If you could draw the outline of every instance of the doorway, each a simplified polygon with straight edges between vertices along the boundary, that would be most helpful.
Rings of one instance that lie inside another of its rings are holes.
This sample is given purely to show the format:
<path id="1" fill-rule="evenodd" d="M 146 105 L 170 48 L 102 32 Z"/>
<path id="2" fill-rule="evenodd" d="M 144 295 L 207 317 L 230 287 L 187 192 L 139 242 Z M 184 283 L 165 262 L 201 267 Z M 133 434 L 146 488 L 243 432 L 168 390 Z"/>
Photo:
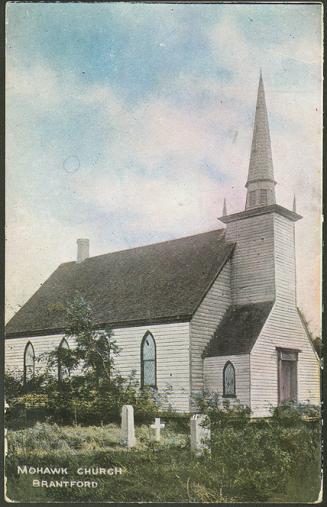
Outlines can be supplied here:
<path id="1" fill-rule="evenodd" d="M 286 350 L 284 349 L 279 349 L 278 374 L 279 404 L 284 402 L 291 401 L 297 401 L 297 369 L 298 355 L 297 351 Z"/>

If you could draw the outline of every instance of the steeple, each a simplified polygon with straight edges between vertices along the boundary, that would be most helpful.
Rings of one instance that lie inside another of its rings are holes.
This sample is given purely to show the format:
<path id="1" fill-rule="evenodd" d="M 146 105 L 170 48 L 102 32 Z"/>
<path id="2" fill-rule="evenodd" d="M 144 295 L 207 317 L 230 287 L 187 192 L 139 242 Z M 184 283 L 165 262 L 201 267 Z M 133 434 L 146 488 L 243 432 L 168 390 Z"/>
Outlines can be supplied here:
<path id="1" fill-rule="evenodd" d="M 275 192 L 275 185 L 273 169 L 270 134 L 263 81 L 261 70 L 260 75 L 258 91 L 252 142 L 247 183 L 246 182 L 247 193 L 245 210 L 251 209 L 276 203 Z"/>

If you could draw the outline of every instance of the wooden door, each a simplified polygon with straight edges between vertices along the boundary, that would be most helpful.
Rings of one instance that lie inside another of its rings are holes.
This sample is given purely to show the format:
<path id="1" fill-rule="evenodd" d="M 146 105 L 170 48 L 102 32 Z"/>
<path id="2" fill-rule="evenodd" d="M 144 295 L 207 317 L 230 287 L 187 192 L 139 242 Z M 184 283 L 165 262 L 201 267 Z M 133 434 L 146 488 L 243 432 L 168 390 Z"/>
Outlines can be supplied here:
<path id="1" fill-rule="evenodd" d="M 297 361 L 292 361 L 280 360 L 280 368 L 279 389 L 280 387 L 279 398 L 280 402 L 289 401 L 297 401 Z"/>

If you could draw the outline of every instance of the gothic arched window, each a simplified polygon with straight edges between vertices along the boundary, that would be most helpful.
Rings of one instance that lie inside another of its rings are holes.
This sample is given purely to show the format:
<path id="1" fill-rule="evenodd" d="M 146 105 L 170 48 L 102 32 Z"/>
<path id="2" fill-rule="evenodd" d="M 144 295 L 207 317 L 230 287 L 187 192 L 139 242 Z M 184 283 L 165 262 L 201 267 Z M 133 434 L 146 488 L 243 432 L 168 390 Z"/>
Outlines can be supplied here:
<path id="1" fill-rule="evenodd" d="M 224 367 L 223 374 L 223 396 L 226 397 L 235 397 L 236 395 L 235 369 L 233 365 L 230 361 L 227 361 Z"/>
<path id="2" fill-rule="evenodd" d="M 31 342 L 27 342 L 24 353 L 24 383 L 28 382 L 33 379 L 35 371 L 35 357 L 34 348 Z"/>
<path id="3" fill-rule="evenodd" d="M 62 380 L 70 375 L 69 369 L 66 367 L 64 363 L 65 355 L 66 351 L 69 350 L 69 346 L 67 340 L 63 338 L 60 343 L 60 344 L 58 348 L 58 380 Z"/>
<path id="4" fill-rule="evenodd" d="M 147 332 L 142 340 L 141 347 L 141 386 L 142 388 L 147 386 L 152 387 L 156 387 L 156 346 L 155 341 L 151 333 Z"/>

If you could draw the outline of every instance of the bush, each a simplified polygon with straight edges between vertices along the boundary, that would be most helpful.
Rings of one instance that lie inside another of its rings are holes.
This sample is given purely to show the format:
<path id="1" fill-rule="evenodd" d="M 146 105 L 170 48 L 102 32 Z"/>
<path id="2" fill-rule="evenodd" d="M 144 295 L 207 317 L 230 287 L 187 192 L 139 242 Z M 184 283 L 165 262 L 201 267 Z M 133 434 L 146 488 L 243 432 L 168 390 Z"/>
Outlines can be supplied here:
<path id="1" fill-rule="evenodd" d="M 162 433 L 163 439 L 160 443 L 152 441 L 148 426 L 136 427 L 137 447 L 131 450 L 122 449 L 118 446 L 120 431 L 117 425 L 106 425 L 102 427 L 65 427 L 57 425 L 39 424 L 25 430 L 8 432 L 9 452 L 6 462 L 6 474 L 8 478 L 8 496 L 17 501 L 37 501 L 40 488 L 29 488 L 32 477 L 17 475 L 17 465 L 46 467 L 50 464 L 69 468 L 69 480 L 80 479 L 75 472 L 78 467 L 98 466 L 103 467 L 118 466 L 123 468 L 123 474 L 114 478 L 99 476 L 93 478 L 98 481 L 97 489 L 79 488 L 54 488 L 44 489 L 48 501 L 131 502 L 207 502 L 211 503 L 256 501 L 261 502 L 311 502 L 317 499 L 319 488 L 319 469 L 317 459 L 319 441 L 311 440 L 311 425 L 303 422 L 296 429 L 279 426 L 271 420 L 252 422 L 241 428 L 229 424 L 212 431 L 211 453 L 198 458 L 191 454 L 187 435 L 174 433 L 167 426 Z M 48 480 L 53 477 L 41 477 Z M 310 443 L 315 442 L 310 450 Z"/>
<path id="2" fill-rule="evenodd" d="M 310 477 L 315 489 L 319 488 L 320 436 L 319 411 L 316 407 L 306 404 L 286 404 L 274 409 L 271 418 L 254 420 L 250 418 L 250 410 L 236 402 L 232 405 L 220 401 L 216 395 L 215 399 L 205 399 L 205 410 L 209 418 L 206 424 L 210 424 L 211 430 L 211 453 L 204 456 L 205 464 L 221 471 L 211 485 L 214 490 L 218 489 L 223 497 L 229 498 L 233 497 L 234 501 L 267 501 L 278 493 L 285 493 L 291 478 L 306 482 L 306 477 Z M 311 422 L 307 422 L 309 417 Z"/>
<path id="3" fill-rule="evenodd" d="M 115 370 L 115 357 L 121 352 L 113 339 L 112 329 L 99 330 L 94 323 L 92 310 L 81 294 L 77 294 L 67 307 L 66 314 L 68 324 L 65 334 L 67 338 L 75 336 L 76 347 L 72 349 L 59 346 L 50 352 L 41 355 L 36 359 L 45 361 L 47 366 L 44 372 L 37 374 L 24 386 L 21 379 L 9 374 L 6 379 L 6 396 L 11 407 L 7 414 L 6 423 L 8 428 L 17 428 L 34 424 L 36 420 L 49 421 L 60 424 L 103 424 L 120 421 L 121 408 L 125 404 L 134 405 L 135 421 L 143 423 L 152 421 L 163 407 L 173 413 L 167 399 L 172 387 L 166 386 L 162 393 L 152 389 L 141 389 L 133 371 L 129 378 L 124 378 Z M 38 396 L 43 397 L 42 410 L 36 402 Z M 31 404 L 26 397 L 29 393 L 35 397 Z M 58 379 L 59 372 L 65 372 L 64 378 Z"/>

